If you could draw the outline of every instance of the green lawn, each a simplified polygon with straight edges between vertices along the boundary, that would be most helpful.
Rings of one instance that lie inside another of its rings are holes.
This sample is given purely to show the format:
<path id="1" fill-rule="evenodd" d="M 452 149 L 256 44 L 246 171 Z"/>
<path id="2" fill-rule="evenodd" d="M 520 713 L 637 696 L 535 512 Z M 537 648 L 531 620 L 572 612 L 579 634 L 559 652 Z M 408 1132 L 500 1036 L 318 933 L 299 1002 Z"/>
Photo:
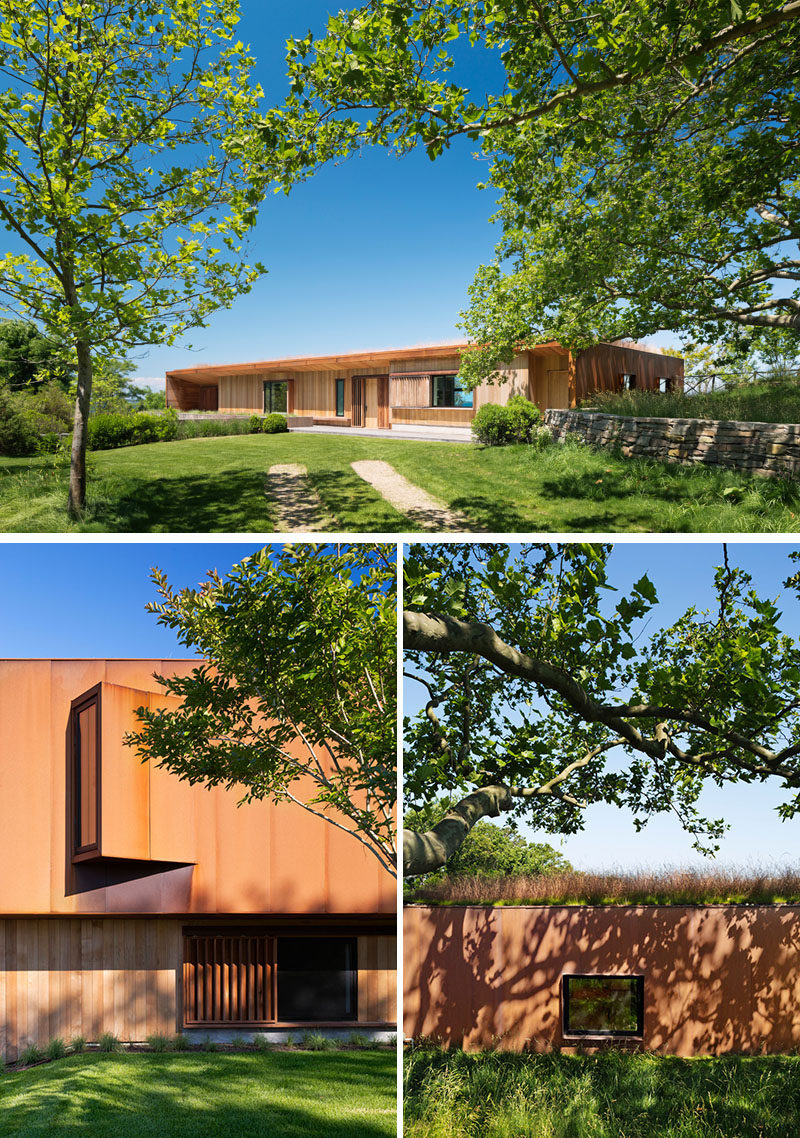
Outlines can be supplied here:
<path id="1" fill-rule="evenodd" d="M 69 524 L 65 516 L 66 470 L 49 459 L 0 459 L 0 531 L 11 532 L 262 532 L 274 530 L 276 513 L 264 494 L 265 473 L 272 463 L 302 462 L 341 532 L 400 532 L 414 527 L 350 469 L 351 461 L 366 458 L 381 459 L 469 518 L 474 531 L 519 532 L 794 532 L 800 529 L 800 489 L 797 485 L 708 468 L 672 466 L 651 460 L 627 459 L 576 444 L 536 451 L 526 446 L 486 449 L 458 444 L 337 436 L 290 434 L 197 439 L 99 452 L 92 456 L 88 511 L 82 522 Z"/>
<path id="2" fill-rule="evenodd" d="M 383 1138 L 396 1134 L 396 1058 L 394 1052 L 275 1052 L 268 1053 L 94 1054 L 79 1055 L 18 1072 L 0 1074 L 0 1133 L 5 1138 L 250 1138 Z"/>
<path id="3" fill-rule="evenodd" d="M 416 1052 L 407 1063 L 404 1120 L 404 1138 L 796 1138 L 800 1130 L 800 1059 L 796 1056 L 728 1057 L 687 1059 L 610 1051 L 593 1056 L 443 1053 L 429 1048 Z"/>

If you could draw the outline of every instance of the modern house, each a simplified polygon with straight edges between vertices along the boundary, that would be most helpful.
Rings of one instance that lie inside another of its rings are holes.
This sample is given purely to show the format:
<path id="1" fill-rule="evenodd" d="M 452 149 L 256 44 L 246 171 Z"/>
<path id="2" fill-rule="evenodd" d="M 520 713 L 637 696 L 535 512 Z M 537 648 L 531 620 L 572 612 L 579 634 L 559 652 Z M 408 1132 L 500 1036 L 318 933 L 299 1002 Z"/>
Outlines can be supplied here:
<path id="1" fill-rule="evenodd" d="M 663 905 L 429 906 L 407 905 L 404 915 L 404 1029 L 409 1038 L 429 1037 L 444 1045 L 474 1050 L 496 1047 L 515 1050 L 586 1049 L 614 1046 L 686 1056 L 739 1052 L 748 1053 L 796 1051 L 800 1045 L 800 959 L 796 950 L 800 933 L 800 907 L 793 905 Z"/>
<path id="2" fill-rule="evenodd" d="M 152 675 L 187 674 L 197 660 L 20 659 L 0 661 L 0 852 L 4 869 L 0 883 L 0 1056 L 12 1061 L 25 1046 L 81 1036 L 91 1042 L 108 1032 L 125 1041 L 142 1041 L 152 1034 L 276 1034 L 293 1029 L 362 1030 L 378 1035 L 395 1032 L 396 900 L 394 880 L 355 839 L 292 803 L 239 805 L 236 791 L 192 785 L 140 758 L 122 739 L 136 724 L 136 707 L 175 706 Z"/>
<path id="3" fill-rule="evenodd" d="M 394 425 L 469 426 L 477 408 L 488 402 L 505 403 L 512 394 L 521 394 L 537 403 L 540 409 L 573 407 L 596 392 L 632 387 L 651 390 L 680 390 L 683 384 L 683 360 L 638 345 L 602 343 L 574 354 L 551 341 L 520 353 L 502 372 L 502 381 L 495 384 L 484 383 L 472 392 L 462 390 L 458 375 L 465 343 L 191 368 L 166 373 L 166 405 L 180 411 L 213 411 L 230 414 L 280 412 L 289 415 L 289 425 L 316 424 L 388 429 Z"/>

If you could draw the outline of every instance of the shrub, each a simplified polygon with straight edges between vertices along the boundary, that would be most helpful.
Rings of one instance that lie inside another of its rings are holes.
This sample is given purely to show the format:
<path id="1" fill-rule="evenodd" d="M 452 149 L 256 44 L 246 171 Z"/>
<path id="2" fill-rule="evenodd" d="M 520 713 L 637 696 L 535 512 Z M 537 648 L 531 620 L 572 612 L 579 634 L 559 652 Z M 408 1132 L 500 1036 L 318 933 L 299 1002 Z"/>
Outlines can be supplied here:
<path id="1" fill-rule="evenodd" d="M 171 410 L 162 415 L 137 413 L 104 412 L 89 417 L 87 429 L 88 447 L 93 450 L 104 450 L 159 441 L 172 441 L 177 435 L 177 414 Z"/>
<path id="2" fill-rule="evenodd" d="M 252 1038 L 252 1045 L 255 1050 L 261 1052 L 267 1052 L 272 1050 L 272 1044 L 265 1036 L 259 1035 Z"/>
<path id="3" fill-rule="evenodd" d="M 12 393 L 6 384 L 0 384 L 0 454 L 11 456 L 32 455 L 36 453 L 38 444 L 38 432 L 33 418 L 24 412 L 24 399 L 18 394 Z"/>
<path id="4" fill-rule="evenodd" d="M 172 1049 L 176 1051 L 184 1051 L 189 1049 L 189 1040 L 185 1034 L 180 1033 L 175 1035 L 172 1041 Z"/>
<path id="5" fill-rule="evenodd" d="M 529 443 L 534 441 L 541 417 L 538 407 L 521 395 L 515 395 L 510 398 L 505 406 L 497 404 L 486 404 L 477 411 L 472 423 L 472 430 L 476 440 L 484 445 L 493 446 L 521 443 Z"/>
<path id="6" fill-rule="evenodd" d="M 205 1036 L 202 1046 L 202 1049 L 207 1052 L 215 1052 L 218 1050 L 218 1046 L 216 1042 L 208 1035 Z"/>
<path id="7" fill-rule="evenodd" d="M 326 1036 L 319 1032 L 306 1032 L 302 1038 L 302 1046 L 307 1050 L 318 1051 L 336 1050 L 336 1040 Z"/>
<path id="8" fill-rule="evenodd" d="M 27 1047 L 19 1054 L 18 1063 L 23 1066 L 29 1066 L 39 1062 L 45 1057 L 43 1051 L 37 1046 L 32 1044 Z"/>
<path id="9" fill-rule="evenodd" d="M 250 434 L 261 433 L 262 429 L 262 420 L 260 415 L 252 414 L 248 422 L 248 429 Z"/>
<path id="10" fill-rule="evenodd" d="M 119 1039 L 111 1033 L 106 1032 L 101 1034 L 98 1040 L 98 1047 L 101 1052 L 117 1052 L 122 1049 L 122 1045 Z"/>
<path id="11" fill-rule="evenodd" d="M 172 1050 L 173 1042 L 169 1036 L 163 1034 L 157 1033 L 148 1036 L 146 1042 L 149 1049 L 155 1052 L 163 1052 Z"/>
<path id="12" fill-rule="evenodd" d="M 357 1049 L 368 1049 L 371 1041 L 361 1032 L 355 1031 L 351 1031 L 348 1036 L 347 1041 L 351 1046 Z"/>
<path id="13" fill-rule="evenodd" d="M 79 1035 L 72 1038 L 69 1045 L 70 1052 L 74 1054 L 82 1053 L 86 1048 L 86 1041 L 84 1037 Z"/>
<path id="14" fill-rule="evenodd" d="M 218 419 L 209 417 L 203 420 L 182 420 L 178 422 L 176 437 L 182 439 L 205 437 L 216 437 L 246 434 L 250 433 L 250 420 L 244 419 Z M 259 431 L 261 421 L 259 418 Z"/>
<path id="15" fill-rule="evenodd" d="M 67 1053 L 67 1048 L 62 1038 L 54 1038 L 49 1043 L 45 1051 L 46 1057 L 52 1060 L 63 1058 Z"/>
<path id="16" fill-rule="evenodd" d="M 271 434 L 274 433 L 280 433 L 288 431 L 287 419 L 284 415 L 277 413 L 273 413 L 268 415 L 263 419 L 262 428 L 263 433 Z"/>

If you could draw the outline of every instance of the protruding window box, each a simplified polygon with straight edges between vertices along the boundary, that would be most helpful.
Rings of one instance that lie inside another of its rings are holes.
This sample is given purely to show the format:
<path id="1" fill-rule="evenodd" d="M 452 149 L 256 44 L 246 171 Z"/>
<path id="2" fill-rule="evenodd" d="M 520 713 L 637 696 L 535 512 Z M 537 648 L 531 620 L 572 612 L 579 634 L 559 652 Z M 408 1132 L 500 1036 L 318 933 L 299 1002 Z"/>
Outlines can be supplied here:
<path id="1" fill-rule="evenodd" d="M 644 977 L 640 975 L 585 975 L 565 974 L 562 980 L 563 1033 L 565 1037 L 590 1037 L 641 1038 L 644 1030 Z"/>

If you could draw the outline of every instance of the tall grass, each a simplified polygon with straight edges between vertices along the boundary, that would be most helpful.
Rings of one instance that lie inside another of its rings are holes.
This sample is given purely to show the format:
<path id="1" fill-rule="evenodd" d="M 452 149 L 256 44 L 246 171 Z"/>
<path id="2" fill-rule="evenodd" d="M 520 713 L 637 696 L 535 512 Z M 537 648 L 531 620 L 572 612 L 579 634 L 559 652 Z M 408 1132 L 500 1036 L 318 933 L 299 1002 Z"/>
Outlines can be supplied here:
<path id="1" fill-rule="evenodd" d="M 731 904 L 800 903 L 800 872 L 789 869 L 774 872 L 731 868 L 696 869 L 668 869 L 657 871 L 616 872 L 605 873 L 561 872 L 536 876 L 509 876 L 448 878 L 415 889 L 407 899 L 411 901 L 463 905 L 490 904 L 575 905 L 646 904 Z"/>
<path id="2" fill-rule="evenodd" d="M 627 416 L 691 418 L 782 423 L 800 423 L 800 386 L 796 383 L 765 383 L 739 384 L 724 391 L 690 394 L 643 391 L 627 391 L 615 393 L 600 393 L 591 397 L 586 405 L 601 412 Z"/>
<path id="3" fill-rule="evenodd" d="M 502 1053 L 468 1054 L 422 1047 L 406 1058 L 403 1132 L 407 1138 L 663 1138 L 791 1138 L 797 1134 L 797 1106 L 800 1090 L 800 1060 L 797 1056 L 721 1057 L 691 1060 L 611 1051 L 592 1056 L 559 1054 L 529 1055 Z"/>

